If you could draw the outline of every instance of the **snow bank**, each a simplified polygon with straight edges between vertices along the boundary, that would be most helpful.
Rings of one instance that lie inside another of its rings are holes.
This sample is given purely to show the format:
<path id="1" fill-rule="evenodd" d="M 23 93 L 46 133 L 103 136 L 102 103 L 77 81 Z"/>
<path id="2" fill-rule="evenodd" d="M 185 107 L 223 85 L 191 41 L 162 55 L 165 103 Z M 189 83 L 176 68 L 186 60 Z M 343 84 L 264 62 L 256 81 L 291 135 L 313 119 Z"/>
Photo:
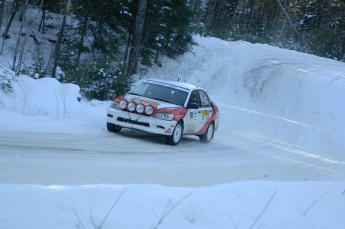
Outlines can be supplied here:
<path id="1" fill-rule="evenodd" d="M 0 111 L 3 115 L 8 117 L 13 116 L 23 120 L 27 116 L 43 118 L 54 120 L 74 119 L 75 120 L 89 120 L 103 126 L 105 118 L 100 120 L 99 117 L 104 116 L 105 109 L 109 106 L 109 101 L 100 101 L 96 100 L 86 101 L 81 98 L 79 86 L 72 84 L 60 83 L 56 78 L 48 78 L 34 79 L 26 75 L 22 75 L 19 77 L 15 77 L 13 72 L 7 69 L 2 68 L 3 77 L 11 80 L 12 91 L 5 92 L 0 90 Z M 20 118 L 18 115 L 24 116 Z"/>
<path id="2" fill-rule="evenodd" d="M 209 91 L 220 108 L 221 116 L 221 129 L 216 138 L 224 136 L 224 141 L 228 141 L 228 139 L 249 138 L 253 140 L 253 146 L 260 144 L 268 144 L 279 149 L 285 149 L 294 153 L 308 154 L 314 152 L 331 158 L 345 151 L 345 98 L 345 63 L 298 52 L 260 44 L 253 44 L 246 42 L 229 42 L 213 38 L 194 37 L 199 44 L 189 53 L 176 60 L 166 59 L 162 60 L 163 68 L 157 67 L 148 70 L 147 77 L 157 77 L 157 75 L 167 78 L 195 83 Z"/>
<path id="3" fill-rule="evenodd" d="M 81 108 L 77 98 L 81 98 L 79 92 L 80 88 L 76 85 L 72 84 L 62 84 L 53 78 L 44 78 L 35 80 L 28 76 L 23 76 L 17 77 L 12 81 L 12 85 L 14 93 L 6 93 L 2 95 L 3 103 L 3 107 L 18 114 L 33 116 L 42 116 L 59 117 L 64 118 L 69 117 L 69 110 L 73 108 Z"/>
<path id="4" fill-rule="evenodd" d="M 195 228 L 202 229 L 243 228 L 292 229 L 305 228 L 322 229 L 326 228 L 341 229 L 345 223 L 343 215 L 345 203 L 344 193 L 345 183 L 316 182 L 292 183 L 288 182 L 243 182 L 200 188 L 178 188 L 149 185 L 110 186 L 106 185 L 88 186 L 51 186 L 21 185 L 0 185 L 0 228 L 25 228 L 29 229 L 46 228 L 54 229 L 63 228 L 144 228 Z"/>

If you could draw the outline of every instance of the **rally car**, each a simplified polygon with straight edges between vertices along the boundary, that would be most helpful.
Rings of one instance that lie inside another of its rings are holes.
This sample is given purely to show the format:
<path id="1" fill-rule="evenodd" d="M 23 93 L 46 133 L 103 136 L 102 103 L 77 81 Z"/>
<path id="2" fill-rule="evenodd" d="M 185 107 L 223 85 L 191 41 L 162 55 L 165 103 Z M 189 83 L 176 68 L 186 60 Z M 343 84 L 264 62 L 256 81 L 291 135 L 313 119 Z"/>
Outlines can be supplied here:
<path id="1" fill-rule="evenodd" d="M 219 112 L 218 108 L 210 99 L 206 91 L 201 88 L 191 84 L 175 81 L 156 79 L 148 79 L 143 81 L 132 89 L 127 94 L 116 97 L 110 106 L 107 111 L 107 129 L 111 132 L 119 132 L 123 128 L 130 128 L 156 134 L 164 135 L 166 143 L 170 145 L 177 145 L 183 135 L 195 135 L 199 137 L 201 142 L 206 143 L 212 140 L 219 124 Z"/>

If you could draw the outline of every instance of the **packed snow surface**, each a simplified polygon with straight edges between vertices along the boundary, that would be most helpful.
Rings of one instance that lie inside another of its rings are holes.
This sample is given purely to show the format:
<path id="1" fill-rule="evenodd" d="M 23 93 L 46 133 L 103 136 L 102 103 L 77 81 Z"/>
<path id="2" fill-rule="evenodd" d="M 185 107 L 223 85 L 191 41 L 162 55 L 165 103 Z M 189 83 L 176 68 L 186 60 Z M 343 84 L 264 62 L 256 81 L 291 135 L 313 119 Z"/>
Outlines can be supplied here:
<path id="1" fill-rule="evenodd" d="M 199 44 L 192 51 L 175 60 L 162 59 L 163 67 L 151 67 L 145 75 L 137 78 L 161 78 L 191 82 L 206 89 L 220 109 L 220 127 L 211 143 L 202 145 L 196 137 L 184 137 L 177 147 L 166 146 L 162 137 L 131 130 L 124 130 L 119 134 L 107 133 L 105 126 L 105 113 L 110 101 L 80 100 L 79 87 L 71 84 L 60 84 L 57 80 L 50 78 L 35 80 L 25 76 L 16 77 L 4 66 L 0 66 L 1 80 L 12 79 L 13 92 L 4 89 L 0 93 L 0 228 L 199 228 L 342 228 L 345 223 L 345 87 L 345 63 L 269 46 L 244 42 L 228 42 L 213 38 L 194 37 Z"/>

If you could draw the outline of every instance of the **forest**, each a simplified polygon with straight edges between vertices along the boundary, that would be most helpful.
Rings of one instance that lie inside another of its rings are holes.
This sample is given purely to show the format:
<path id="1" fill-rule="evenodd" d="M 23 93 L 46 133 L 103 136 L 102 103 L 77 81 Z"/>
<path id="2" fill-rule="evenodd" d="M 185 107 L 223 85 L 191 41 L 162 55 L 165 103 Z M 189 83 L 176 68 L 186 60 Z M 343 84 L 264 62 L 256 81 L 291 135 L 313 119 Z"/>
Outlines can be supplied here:
<path id="1" fill-rule="evenodd" d="M 154 65 L 162 66 L 161 57 L 175 58 L 191 50 L 192 46 L 198 44 L 192 39 L 195 35 L 215 37 L 230 41 L 242 40 L 254 43 L 262 43 L 312 54 L 345 62 L 345 0 L 181 0 L 0 0 L 0 24 L 1 28 L 0 49 L 0 56 L 8 58 L 10 52 L 12 69 L 16 75 L 26 74 L 35 78 L 54 77 L 63 82 L 74 83 L 79 85 L 83 94 L 88 98 L 109 99 L 127 89 L 134 75 L 144 73 L 147 68 Z"/>

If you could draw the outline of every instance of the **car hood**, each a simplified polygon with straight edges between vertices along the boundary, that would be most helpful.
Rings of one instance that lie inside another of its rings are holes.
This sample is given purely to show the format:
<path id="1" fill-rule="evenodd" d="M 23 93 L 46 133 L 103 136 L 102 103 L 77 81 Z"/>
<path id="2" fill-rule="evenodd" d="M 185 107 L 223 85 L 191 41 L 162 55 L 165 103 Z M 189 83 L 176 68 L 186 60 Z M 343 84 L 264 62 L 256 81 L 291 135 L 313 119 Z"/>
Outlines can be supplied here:
<path id="1" fill-rule="evenodd" d="M 180 108 L 181 106 L 174 104 L 161 101 L 149 98 L 136 95 L 126 94 L 124 98 L 129 101 L 132 101 L 138 104 L 140 103 L 146 106 L 147 105 L 151 105 L 157 107 L 157 109 L 170 108 Z"/>

